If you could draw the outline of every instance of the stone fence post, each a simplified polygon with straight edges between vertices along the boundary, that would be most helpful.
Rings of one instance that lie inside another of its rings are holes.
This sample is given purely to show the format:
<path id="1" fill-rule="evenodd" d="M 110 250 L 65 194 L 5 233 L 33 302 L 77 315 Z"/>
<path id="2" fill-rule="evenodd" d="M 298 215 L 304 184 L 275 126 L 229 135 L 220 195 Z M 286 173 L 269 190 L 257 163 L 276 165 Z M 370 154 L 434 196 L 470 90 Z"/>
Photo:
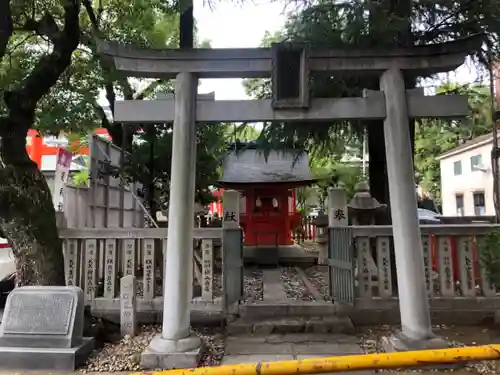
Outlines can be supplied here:
<path id="1" fill-rule="evenodd" d="M 131 337 L 135 336 L 137 328 L 136 315 L 136 280 L 134 275 L 128 275 L 121 278 L 120 283 L 120 326 L 121 336 L 123 337 L 127 335 Z"/>

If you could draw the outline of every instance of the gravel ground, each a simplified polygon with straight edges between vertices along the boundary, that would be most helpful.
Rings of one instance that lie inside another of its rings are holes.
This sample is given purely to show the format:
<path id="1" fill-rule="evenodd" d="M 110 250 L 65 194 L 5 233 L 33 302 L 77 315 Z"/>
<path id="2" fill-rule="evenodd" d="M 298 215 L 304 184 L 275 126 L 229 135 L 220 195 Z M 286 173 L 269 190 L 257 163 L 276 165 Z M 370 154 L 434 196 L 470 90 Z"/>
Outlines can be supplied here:
<path id="1" fill-rule="evenodd" d="M 297 300 L 310 301 L 315 299 L 310 293 L 298 274 L 293 267 L 283 267 L 281 270 L 281 277 L 287 297 L 288 299 Z"/>
<path id="2" fill-rule="evenodd" d="M 126 337 L 118 342 L 105 344 L 102 349 L 95 350 L 89 358 L 85 366 L 80 368 L 79 372 L 99 371 L 102 372 L 106 371 L 110 372 L 121 371 L 135 371 L 140 370 L 139 362 L 141 353 L 157 333 L 161 332 L 161 325 L 148 325 L 142 326 L 138 335 L 134 338 Z M 207 328 L 199 330 L 193 330 L 201 339 L 206 347 L 206 351 L 202 358 L 201 366 L 210 366 L 219 365 L 224 353 L 224 335 L 216 328 Z"/>
<path id="3" fill-rule="evenodd" d="M 245 302 L 263 301 L 263 277 L 262 270 L 256 269 L 245 269 L 244 278 L 244 294 L 243 298 Z"/>
<path id="4" fill-rule="evenodd" d="M 452 347 L 460 347 L 472 345 L 483 345 L 498 341 L 498 333 L 493 329 L 484 327 L 472 326 L 452 326 L 441 325 L 433 327 L 434 333 L 439 336 L 450 342 Z M 363 327 L 358 330 L 359 346 L 367 353 L 371 353 L 384 352 L 380 344 L 380 339 L 385 336 L 389 336 L 399 328 L 394 326 L 383 325 L 375 327 Z M 490 375 L 499 373 L 496 367 L 496 361 L 481 361 L 483 362 L 473 364 L 455 369 L 432 370 L 432 372 L 454 372 L 459 371 L 474 374 Z M 410 370 L 406 369 L 405 372 L 413 372 L 417 373 L 430 371 L 427 369 L 418 369 Z M 395 369 L 396 370 L 382 370 L 378 372 L 393 372 L 404 371 Z"/>
<path id="5" fill-rule="evenodd" d="M 149 325 L 141 327 L 140 333 L 134 338 L 127 337 L 118 342 L 105 344 L 104 348 L 95 351 L 90 357 L 86 365 L 79 369 L 79 372 L 100 371 L 112 372 L 117 371 L 139 371 L 140 354 L 149 343 L 155 334 L 160 333 L 161 325 Z M 435 333 L 451 342 L 453 347 L 459 347 L 467 345 L 480 345 L 498 341 L 498 333 L 492 329 L 474 326 L 458 327 L 441 325 L 433 327 Z M 219 365 L 224 353 L 224 336 L 219 327 L 193 330 L 203 341 L 207 349 L 202 359 L 201 366 L 210 366 Z M 357 334 L 359 346 L 367 353 L 381 352 L 380 339 L 393 333 L 398 327 L 384 325 L 376 327 L 363 327 L 359 329 Z M 412 372 L 418 373 L 423 372 L 468 372 L 472 374 L 491 375 L 498 373 L 495 361 L 482 361 L 484 362 L 469 365 L 464 368 L 436 370 L 405 370 L 405 373 Z M 403 370 L 383 370 L 382 372 L 397 372 Z"/>
<path id="6" fill-rule="evenodd" d="M 331 298 L 329 290 L 328 267 L 324 266 L 317 265 L 315 266 L 309 267 L 304 270 L 308 278 L 316 289 L 323 297 L 327 301 L 331 301 Z"/>

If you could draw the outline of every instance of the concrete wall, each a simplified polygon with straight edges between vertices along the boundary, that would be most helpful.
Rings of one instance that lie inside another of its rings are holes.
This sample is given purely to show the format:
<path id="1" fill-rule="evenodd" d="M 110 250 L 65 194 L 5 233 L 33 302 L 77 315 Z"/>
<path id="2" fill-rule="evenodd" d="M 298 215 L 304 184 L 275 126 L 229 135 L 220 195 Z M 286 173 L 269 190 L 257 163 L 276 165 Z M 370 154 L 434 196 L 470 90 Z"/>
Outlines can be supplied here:
<path id="1" fill-rule="evenodd" d="M 491 143 L 472 146 L 460 152 L 440 160 L 441 178 L 442 209 L 444 216 L 457 216 L 457 209 L 455 196 L 458 194 L 463 194 L 464 204 L 464 216 L 475 216 L 474 209 L 473 192 L 484 192 L 485 198 L 485 215 L 495 215 L 493 199 L 493 178 L 491 166 Z M 477 155 L 481 155 L 482 159 L 482 164 L 485 169 L 484 171 L 471 171 L 471 162 L 470 158 Z M 461 160 L 462 166 L 462 174 L 454 176 L 454 163 Z"/>

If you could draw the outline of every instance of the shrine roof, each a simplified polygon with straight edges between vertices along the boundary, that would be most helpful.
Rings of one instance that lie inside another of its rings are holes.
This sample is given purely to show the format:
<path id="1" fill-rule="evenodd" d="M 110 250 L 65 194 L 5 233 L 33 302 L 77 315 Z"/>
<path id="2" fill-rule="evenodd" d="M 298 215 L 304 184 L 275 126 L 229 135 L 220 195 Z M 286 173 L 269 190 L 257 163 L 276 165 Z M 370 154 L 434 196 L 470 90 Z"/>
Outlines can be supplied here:
<path id="1" fill-rule="evenodd" d="M 309 183 L 314 181 L 308 163 L 308 156 L 306 152 L 298 153 L 292 150 L 274 150 L 270 151 L 266 159 L 264 151 L 256 148 L 246 148 L 248 149 L 238 151 L 230 150 L 223 163 L 223 176 L 219 182 L 221 185 L 228 184 L 252 184 L 275 183 L 294 183 L 298 182 Z"/>

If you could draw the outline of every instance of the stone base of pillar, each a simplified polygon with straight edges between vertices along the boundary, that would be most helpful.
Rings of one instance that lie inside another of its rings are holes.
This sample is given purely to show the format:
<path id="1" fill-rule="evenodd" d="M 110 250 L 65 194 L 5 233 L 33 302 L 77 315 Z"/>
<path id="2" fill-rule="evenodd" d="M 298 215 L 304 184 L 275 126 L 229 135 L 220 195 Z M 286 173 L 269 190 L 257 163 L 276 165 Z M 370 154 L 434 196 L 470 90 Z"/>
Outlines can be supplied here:
<path id="1" fill-rule="evenodd" d="M 419 340 L 409 338 L 401 332 L 394 333 L 394 335 L 382 338 L 381 341 L 382 346 L 385 352 L 397 352 L 406 351 L 423 350 L 444 349 L 450 347 L 450 343 L 443 339 L 439 337 L 435 336 L 427 339 L 423 339 Z"/>
<path id="2" fill-rule="evenodd" d="M 141 355 L 141 367 L 145 369 L 177 369 L 198 367 L 203 353 L 203 346 L 198 336 L 192 335 L 186 338 L 178 340 L 166 340 L 162 338 L 161 334 L 157 334 Z"/>
<path id="3" fill-rule="evenodd" d="M 406 337 L 401 331 L 391 336 L 382 338 L 381 341 L 382 347 L 385 352 L 399 352 L 406 351 L 429 350 L 445 349 L 450 347 L 450 343 L 442 338 L 435 336 L 427 339 L 417 340 Z M 444 364 L 440 365 L 435 364 L 423 367 L 421 365 L 418 369 L 436 370 L 443 369 L 454 369 L 465 366 L 462 364 Z"/>

